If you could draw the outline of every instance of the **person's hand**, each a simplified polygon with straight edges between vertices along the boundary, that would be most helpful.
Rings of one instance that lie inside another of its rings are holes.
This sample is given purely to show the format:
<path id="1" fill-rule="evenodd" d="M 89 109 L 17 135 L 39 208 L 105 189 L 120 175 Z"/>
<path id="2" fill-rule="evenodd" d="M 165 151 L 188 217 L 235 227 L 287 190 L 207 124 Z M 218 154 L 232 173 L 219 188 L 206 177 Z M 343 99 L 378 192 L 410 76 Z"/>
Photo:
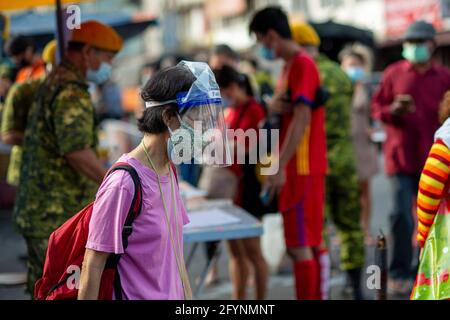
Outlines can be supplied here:
<path id="1" fill-rule="evenodd" d="M 369 140 L 370 140 L 373 134 L 377 132 L 377 130 L 376 129 L 372 127 L 367 127 L 365 131 Z"/>
<path id="2" fill-rule="evenodd" d="M 399 116 L 414 112 L 415 111 L 415 107 L 413 98 L 409 95 L 397 95 L 394 100 L 390 108 L 390 110 L 393 115 L 397 115 Z"/>
<path id="3" fill-rule="evenodd" d="M 269 203 L 273 199 L 275 195 L 276 195 L 280 192 L 284 185 L 286 180 L 286 176 L 284 170 L 280 169 L 277 174 L 268 176 L 267 177 L 264 188 L 269 191 Z"/>
<path id="4" fill-rule="evenodd" d="M 291 112 L 292 110 L 292 103 L 291 103 L 287 94 L 276 94 L 272 99 L 268 99 L 266 102 L 268 106 L 269 111 L 271 112 L 278 113 L 282 114 Z"/>

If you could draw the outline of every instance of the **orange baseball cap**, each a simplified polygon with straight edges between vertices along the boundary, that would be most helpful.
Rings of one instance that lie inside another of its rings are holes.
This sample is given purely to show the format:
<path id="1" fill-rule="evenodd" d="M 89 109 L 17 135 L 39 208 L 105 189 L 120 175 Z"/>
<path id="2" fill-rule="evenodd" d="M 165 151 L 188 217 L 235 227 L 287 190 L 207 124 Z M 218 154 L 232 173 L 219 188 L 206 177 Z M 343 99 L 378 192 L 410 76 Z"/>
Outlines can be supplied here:
<path id="1" fill-rule="evenodd" d="M 100 22 L 95 20 L 92 20 L 81 23 L 79 29 L 73 29 L 69 41 L 84 43 L 90 45 L 99 49 L 110 51 L 117 52 L 122 48 L 123 44 L 123 40 L 121 36 L 111 27 Z"/>

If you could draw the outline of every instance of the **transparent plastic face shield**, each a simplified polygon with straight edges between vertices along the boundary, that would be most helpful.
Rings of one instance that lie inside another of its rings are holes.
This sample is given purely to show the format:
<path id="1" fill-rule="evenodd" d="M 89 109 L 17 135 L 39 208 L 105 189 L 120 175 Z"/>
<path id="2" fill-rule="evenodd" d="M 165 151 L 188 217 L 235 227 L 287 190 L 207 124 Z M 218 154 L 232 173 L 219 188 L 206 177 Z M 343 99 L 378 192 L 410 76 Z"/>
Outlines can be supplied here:
<path id="1" fill-rule="evenodd" d="M 185 92 L 181 92 L 177 94 L 177 103 L 180 109 L 181 124 L 180 129 L 193 129 L 193 155 L 194 163 L 199 163 L 214 166 L 227 166 L 231 165 L 231 159 L 225 124 L 220 90 L 213 73 L 208 65 L 202 62 L 196 62 L 182 61 L 178 65 L 188 68 L 196 78 L 189 91 Z"/>
<path id="2" fill-rule="evenodd" d="M 179 108 L 178 117 L 180 124 L 179 128 L 169 128 L 171 138 L 170 158 L 175 164 L 188 163 L 193 163 L 219 167 L 231 165 L 231 158 L 228 140 L 227 138 L 220 90 L 213 73 L 208 65 L 202 62 L 196 62 L 182 61 L 177 65 L 187 68 L 194 75 L 196 79 L 188 91 L 180 92 L 176 95 L 176 100 L 171 100 L 162 102 L 158 101 L 149 101 L 145 103 L 147 108 L 176 102 Z"/>

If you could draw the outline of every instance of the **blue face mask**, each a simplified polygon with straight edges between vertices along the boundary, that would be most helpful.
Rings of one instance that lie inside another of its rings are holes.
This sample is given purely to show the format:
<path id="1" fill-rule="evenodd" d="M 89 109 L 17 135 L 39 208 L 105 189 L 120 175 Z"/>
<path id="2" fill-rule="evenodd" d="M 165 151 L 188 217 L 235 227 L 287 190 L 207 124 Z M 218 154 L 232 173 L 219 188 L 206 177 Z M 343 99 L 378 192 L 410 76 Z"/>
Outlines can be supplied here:
<path id="1" fill-rule="evenodd" d="M 98 85 L 103 83 L 107 81 L 110 77 L 112 70 L 112 66 L 106 62 L 102 62 L 98 70 L 96 70 L 88 69 L 87 74 L 87 80 L 94 83 Z"/>
<path id="2" fill-rule="evenodd" d="M 365 71 L 363 68 L 359 67 L 350 67 L 345 70 L 347 75 L 351 79 L 353 83 L 362 81 L 365 77 L 366 76 Z"/>
<path id="3" fill-rule="evenodd" d="M 261 46 L 259 50 L 259 54 L 265 59 L 271 61 L 276 59 L 276 55 L 274 50 L 266 47 L 267 46 L 263 46 L 265 45 Z"/>

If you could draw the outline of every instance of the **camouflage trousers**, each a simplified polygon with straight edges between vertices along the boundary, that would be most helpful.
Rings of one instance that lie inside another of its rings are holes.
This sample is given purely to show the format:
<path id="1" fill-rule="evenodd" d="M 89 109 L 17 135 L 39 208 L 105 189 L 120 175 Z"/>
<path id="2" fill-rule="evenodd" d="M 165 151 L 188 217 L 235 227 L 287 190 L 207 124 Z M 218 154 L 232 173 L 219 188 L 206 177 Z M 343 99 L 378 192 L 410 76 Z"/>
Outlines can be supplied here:
<path id="1" fill-rule="evenodd" d="M 48 243 L 48 238 L 39 238 L 25 237 L 27 248 L 28 255 L 27 266 L 28 271 L 27 276 L 27 284 L 26 291 L 30 294 L 33 299 L 34 296 L 34 285 L 37 280 L 42 276 L 45 259 L 46 252 Z"/>
<path id="2" fill-rule="evenodd" d="M 341 241 L 340 254 L 340 262 L 342 270 L 349 270 L 364 267 L 364 235 L 361 227 L 360 218 L 361 211 L 360 202 L 360 195 L 356 173 L 354 174 L 344 174 L 327 176 L 326 185 L 326 216 L 327 220 L 331 220 L 335 226 L 339 237 Z"/>

